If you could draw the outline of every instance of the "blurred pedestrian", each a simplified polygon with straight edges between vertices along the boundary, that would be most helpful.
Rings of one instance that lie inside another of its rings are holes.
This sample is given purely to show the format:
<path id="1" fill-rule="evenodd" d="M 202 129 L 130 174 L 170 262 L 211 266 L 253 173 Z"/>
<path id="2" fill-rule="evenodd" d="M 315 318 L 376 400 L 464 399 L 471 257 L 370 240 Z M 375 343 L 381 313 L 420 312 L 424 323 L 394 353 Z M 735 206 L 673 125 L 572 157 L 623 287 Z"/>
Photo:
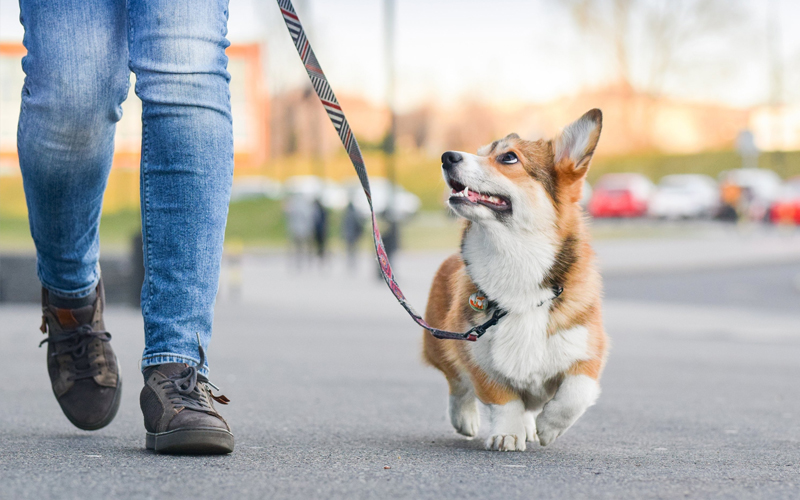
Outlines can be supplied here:
<path id="1" fill-rule="evenodd" d="M 351 269 L 355 269 L 357 261 L 357 257 L 358 243 L 364 231 L 364 221 L 356 209 L 352 201 L 350 201 L 345 210 L 342 223 L 342 233 L 346 246 L 348 265 Z"/>
<path id="2" fill-rule="evenodd" d="M 47 367 L 54 395 L 71 424 L 90 431 L 109 425 L 117 412 L 122 397 L 119 365 L 104 323 L 104 290 L 98 263 L 100 211 L 114 152 L 114 135 L 129 88 L 131 70 L 136 74 L 135 91 L 142 103 L 141 205 L 145 276 L 141 294 L 145 346 L 141 364 L 144 381 L 139 400 L 146 430 L 146 447 L 157 452 L 192 453 L 229 453 L 235 444 L 229 427 L 213 405 L 227 400 L 211 394 L 206 350 L 211 339 L 213 312 L 217 291 L 233 169 L 233 137 L 226 46 L 228 2 L 224 0 L 47 0 L 20 0 L 26 55 L 21 62 L 25 76 L 17 137 L 19 159 L 42 290 L 43 332 L 47 334 Z"/>
<path id="3" fill-rule="evenodd" d="M 742 193 L 740 187 L 729 181 L 725 181 L 721 187 L 721 206 L 718 217 L 721 220 L 729 222 L 736 222 L 739 218 L 738 207 Z"/>
<path id="4" fill-rule="evenodd" d="M 324 262 L 326 255 L 326 247 L 328 235 L 328 214 L 326 209 L 319 198 L 314 200 L 313 207 L 313 219 L 314 239 L 317 255 L 321 262 Z"/>
<path id="5" fill-rule="evenodd" d="M 315 206 L 311 199 L 301 194 L 297 194 L 289 197 L 286 202 L 284 210 L 291 239 L 293 257 L 298 268 L 302 267 L 304 261 L 311 257 L 312 249 L 312 241 L 315 223 Z"/>

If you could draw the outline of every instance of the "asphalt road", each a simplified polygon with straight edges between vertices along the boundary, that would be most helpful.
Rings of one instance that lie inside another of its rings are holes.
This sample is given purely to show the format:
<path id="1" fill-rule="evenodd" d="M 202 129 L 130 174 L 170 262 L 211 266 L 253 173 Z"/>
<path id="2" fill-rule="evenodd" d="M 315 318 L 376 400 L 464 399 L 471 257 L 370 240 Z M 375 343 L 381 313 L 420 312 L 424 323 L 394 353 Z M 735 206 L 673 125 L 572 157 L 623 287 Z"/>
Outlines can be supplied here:
<path id="1" fill-rule="evenodd" d="M 289 272 L 282 257 L 245 258 L 243 268 L 226 272 L 217 311 L 215 337 L 211 347 L 212 379 L 233 402 L 223 410 L 236 435 L 236 451 L 228 457 L 160 457 L 144 450 L 144 431 L 137 402 L 141 379 L 136 365 L 143 345 L 141 319 L 135 309 L 109 309 L 106 319 L 123 366 L 125 389 L 121 411 L 111 426 L 96 432 L 77 431 L 63 417 L 49 389 L 35 306 L 0 306 L 0 353 L 0 498 L 561 498 L 800 498 L 800 294 L 791 281 L 800 270 L 795 264 L 667 275 L 660 273 L 608 277 L 605 319 L 613 344 L 600 399 L 567 434 L 546 449 L 533 445 L 524 453 L 484 452 L 481 439 L 469 441 L 455 435 L 445 417 L 446 387 L 443 377 L 419 362 L 420 333 L 365 264 L 352 276 L 337 266 Z M 397 270 L 407 295 L 422 309 L 429 281 L 442 255 L 425 254 L 398 258 Z"/>
<path id="2" fill-rule="evenodd" d="M 800 312 L 800 263 L 795 264 L 775 264 L 740 266 L 728 269 L 715 269 L 704 271 L 653 272 L 634 275 L 610 276 L 604 280 L 605 294 L 609 299 L 634 300 L 652 302 L 731 307 L 759 310 L 766 314 L 770 312 Z"/>

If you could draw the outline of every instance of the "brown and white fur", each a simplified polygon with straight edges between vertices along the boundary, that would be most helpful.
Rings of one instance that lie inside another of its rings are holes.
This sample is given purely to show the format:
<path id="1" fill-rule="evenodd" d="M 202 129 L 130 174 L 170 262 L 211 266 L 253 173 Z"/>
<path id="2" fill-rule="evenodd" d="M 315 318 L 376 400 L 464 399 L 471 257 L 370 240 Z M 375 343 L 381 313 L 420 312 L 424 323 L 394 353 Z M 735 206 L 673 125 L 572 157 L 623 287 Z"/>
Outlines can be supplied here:
<path id="1" fill-rule="evenodd" d="M 471 310 L 468 297 L 479 289 L 496 305 L 508 313 L 477 342 L 435 339 L 425 330 L 423 359 L 444 373 L 449 385 L 449 417 L 457 432 L 473 438 L 479 429 L 478 400 L 489 407 L 491 433 L 485 444 L 489 450 L 525 451 L 527 441 L 537 440 L 544 447 L 561 435 L 597 400 L 600 392 L 598 381 L 607 356 L 607 339 L 601 318 L 601 283 L 579 201 L 583 183 L 602 129 L 602 113 L 595 108 L 567 127 L 553 140 L 526 141 L 513 134 L 479 149 L 477 155 L 452 151 L 443 155 L 443 176 L 453 191 L 448 205 L 466 220 L 460 254 L 453 255 L 440 266 L 432 285 L 425 319 L 432 327 L 459 332 L 488 320 L 488 315 Z M 554 300 L 552 286 L 563 286 L 563 294 Z"/>

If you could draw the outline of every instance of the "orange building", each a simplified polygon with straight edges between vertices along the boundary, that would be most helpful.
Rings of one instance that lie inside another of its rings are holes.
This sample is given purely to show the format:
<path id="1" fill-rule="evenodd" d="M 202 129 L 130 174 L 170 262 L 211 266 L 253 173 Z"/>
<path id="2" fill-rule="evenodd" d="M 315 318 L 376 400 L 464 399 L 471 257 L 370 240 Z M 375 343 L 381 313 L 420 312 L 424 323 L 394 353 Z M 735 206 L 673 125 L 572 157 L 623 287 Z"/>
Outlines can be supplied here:
<path id="1" fill-rule="evenodd" d="M 269 157 L 269 137 L 270 133 L 269 98 L 261 63 L 261 48 L 259 44 L 231 45 L 226 52 L 229 58 L 228 69 L 231 75 L 231 101 L 233 118 L 235 171 L 240 174 L 260 169 Z M 0 43 L 0 212 L 9 215 L 21 215 L 25 213 L 25 207 L 16 146 L 16 134 L 24 76 L 20 61 L 26 53 L 24 46 L 18 43 Z M 117 125 L 114 161 L 104 201 L 104 213 L 136 208 L 139 202 L 138 182 L 141 142 L 141 102 L 134 92 L 130 92 L 123 106 L 123 117 Z"/>

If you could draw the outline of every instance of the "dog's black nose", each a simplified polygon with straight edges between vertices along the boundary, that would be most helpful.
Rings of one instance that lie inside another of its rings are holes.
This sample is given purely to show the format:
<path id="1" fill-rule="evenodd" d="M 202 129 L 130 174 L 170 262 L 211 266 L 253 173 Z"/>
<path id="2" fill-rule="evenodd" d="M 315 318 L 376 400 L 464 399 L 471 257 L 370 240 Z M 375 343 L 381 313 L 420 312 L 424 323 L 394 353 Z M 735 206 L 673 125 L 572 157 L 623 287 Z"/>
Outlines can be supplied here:
<path id="1" fill-rule="evenodd" d="M 452 151 L 447 151 L 441 156 L 442 164 L 444 169 L 450 169 L 454 167 L 464 159 L 459 153 Z"/>

